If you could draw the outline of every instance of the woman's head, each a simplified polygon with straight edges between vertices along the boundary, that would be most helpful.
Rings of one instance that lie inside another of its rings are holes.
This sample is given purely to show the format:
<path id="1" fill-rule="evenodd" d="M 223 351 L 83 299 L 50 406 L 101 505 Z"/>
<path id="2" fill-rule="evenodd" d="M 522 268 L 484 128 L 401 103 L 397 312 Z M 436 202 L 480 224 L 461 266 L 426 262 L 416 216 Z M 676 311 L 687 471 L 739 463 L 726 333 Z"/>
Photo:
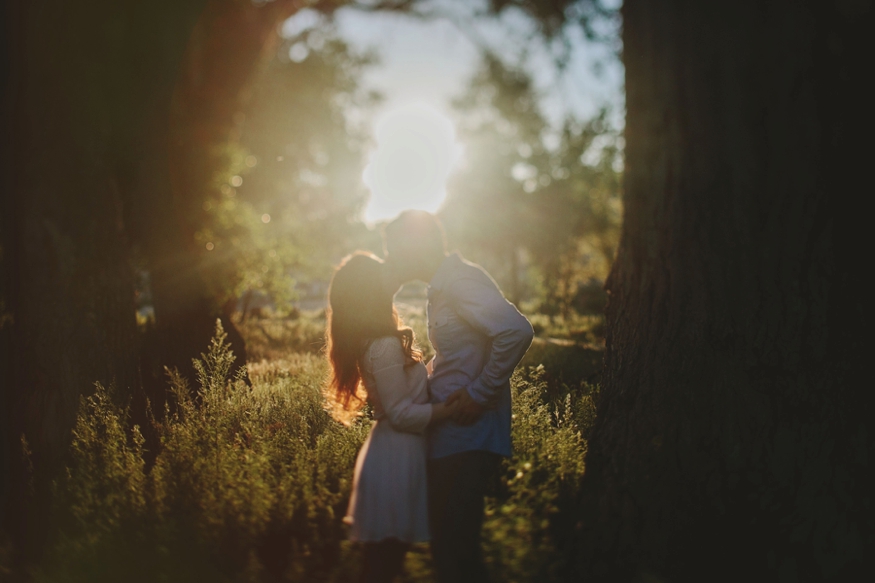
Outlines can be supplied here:
<path id="1" fill-rule="evenodd" d="M 383 287 L 383 262 L 374 255 L 364 252 L 356 252 L 342 260 L 333 277 L 329 289 L 329 306 L 331 325 L 330 334 L 336 330 L 347 338 L 370 336 L 376 333 L 395 328 L 395 318 L 393 312 L 392 296 Z"/>
<path id="2" fill-rule="evenodd" d="M 360 379 L 360 361 L 370 341 L 383 336 L 395 335 L 401 339 L 406 353 L 413 360 L 418 360 L 419 353 L 413 349 L 413 334 L 409 328 L 400 328 L 400 321 L 394 308 L 392 294 L 384 285 L 384 263 L 372 254 L 359 251 L 345 258 L 337 269 L 330 283 L 327 331 L 327 347 L 332 375 L 330 385 L 332 401 L 346 412 L 358 408 L 362 400 L 359 390 Z"/>

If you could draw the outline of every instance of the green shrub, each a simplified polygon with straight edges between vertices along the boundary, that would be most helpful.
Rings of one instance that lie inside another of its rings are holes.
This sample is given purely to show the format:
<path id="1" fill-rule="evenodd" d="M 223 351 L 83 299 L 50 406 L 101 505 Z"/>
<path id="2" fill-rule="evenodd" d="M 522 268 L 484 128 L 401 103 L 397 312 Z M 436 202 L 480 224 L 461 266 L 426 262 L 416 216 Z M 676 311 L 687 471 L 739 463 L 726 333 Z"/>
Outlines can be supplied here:
<path id="1" fill-rule="evenodd" d="M 497 496 L 488 500 L 484 527 L 486 555 L 495 580 L 511 582 L 566 580 L 570 567 L 570 548 L 578 525 L 574 504 L 575 496 L 584 472 L 585 441 L 582 434 L 581 422 L 591 423 L 595 413 L 592 392 L 567 391 L 550 399 L 543 365 L 515 373 L 512 384 L 514 409 L 512 432 L 514 456 L 504 463 L 505 472 Z"/>
<path id="2" fill-rule="evenodd" d="M 337 562 L 344 533 L 341 521 L 347 501 L 355 456 L 367 433 L 367 420 L 346 428 L 331 419 L 324 410 L 321 395 L 322 359 L 312 354 L 304 358 L 300 372 L 252 386 L 227 378 L 233 359 L 220 326 L 208 352 L 197 363 L 199 389 L 193 393 L 179 375 L 170 372 L 172 399 L 158 428 L 162 445 L 149 472 L 145 471 L 143 444 L 138 428 L 128 429 L 127 411 L 113 404 L 109 391 L 99 386 L 94 396 L 83 401 L 74 436 L 71 467 L 58 487 L 61 526 L 57 544 L 37 578 L 45 580 L 184 580 L 192 576 L 223 580 L 259 580 L 266 576 L 303 581 L 326 578 Z"/>

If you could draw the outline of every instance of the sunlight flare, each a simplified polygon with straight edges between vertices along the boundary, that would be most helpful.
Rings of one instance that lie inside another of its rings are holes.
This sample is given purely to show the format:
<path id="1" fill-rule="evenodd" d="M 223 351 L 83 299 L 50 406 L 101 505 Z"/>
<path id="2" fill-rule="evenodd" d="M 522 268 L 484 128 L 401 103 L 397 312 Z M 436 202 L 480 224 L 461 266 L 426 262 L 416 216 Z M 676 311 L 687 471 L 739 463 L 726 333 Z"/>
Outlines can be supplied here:
<path id="1" fill-rule="evenodd" d="M 432 107 L 424 105 L 410 105 L 390 111 L 380 118 L 375 125 L 376 147 L 363 174 L 363 179 L 371 194 L 365 213 L 365 221 L 375 222 L 390 218 L 406 209 L 418 209 L 436 212 L 445 198 L 447 177 L 462 154 L 462 146 L 457 142 L 454 126 L 449 118 Z"/>

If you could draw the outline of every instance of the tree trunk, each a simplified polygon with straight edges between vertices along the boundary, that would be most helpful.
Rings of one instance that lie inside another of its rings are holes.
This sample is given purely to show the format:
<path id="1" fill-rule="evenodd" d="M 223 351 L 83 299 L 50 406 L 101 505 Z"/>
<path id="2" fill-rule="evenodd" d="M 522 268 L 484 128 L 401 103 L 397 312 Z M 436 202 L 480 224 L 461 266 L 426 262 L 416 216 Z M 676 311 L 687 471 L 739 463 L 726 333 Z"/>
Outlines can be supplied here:
<path id="1" fill-rule="evenodd" d="M 95 382 L 117 386 L 122 395 L 137 394 L 140 381 L 129 224 L 131 187 L 125 157 L 136 158 L 133 135 L 148 142 L 156 112 L 152 106 L 172 90 L 175 67 L 198 5 L 175 1 L 145 5 L 104 1 L 85 2 L 10 2 L 6 7 L 8 69 L 5 73 L 4 144 L 12 157 L 2 207 L 4 322 L 3 396 L 4 420 L 4 480 L 3 523 L 19 550 L 38 550 L 46 521 L 48 484 L 64 458 L 81 396 L 92 391 Z M 33 453 L 36 493 L 30 505 L 20 453 L 20 436 L 25 436 Z M 153 168 L 160 176 L 160 163 Z"/>
<path id="2" fill-rule="evenodd" d="M 873 98 L 868 78 L 873 10 L 870 2 L 783 2 L 779 3 L 630 0 L 623 7 L 627 103 L 625 223 L 617 259 L 608 282 L 607 339 L 602 395 L 591 440 L 581 501 L 585 510 L 579 567 L 589 581 L 666 581 L 743 580 L 754 574 L 768 580 L 849 580 L 873 549 L 873 480 L 866 467 L 873 453 L 872 408 L 864 368 L 863 335 L 871 321 L 858 250 L 869 247 L 856 195 L 870 164 Z"/>
<path id="3" fill-rule="evenodd" d="M 275 51 L 279 24 L 299 9 L 299 1 L 279 0 L 265 4 L 219 0 L 209 0 L 190 36 L 172 92 L 162 103 L 165 134 L 155 148 L 169 164 L 164 167 L 172 188 L 157 191 L 152 197 L 142 196 L 139 216 L 143 255 L 150 273 L 157 328 L 147 349 L 148 382 L 155 386 L 149 393 L 159 399 L 165 385 L 163 366 L 177 367 L 190 378 L 193 373 L 190 360 L 205 349 L 214 331 L 216 318 L 221 318 L 239 366 L 245 365 L 246 355 L 244 340 L 231 319 L 233 302 L 217 293 L 216 284 L 220 277 L 210 272 L 217 266 L 208 252 L 196 240 L 196 234 L 208 221 L 202 205 L 218 190 L 217 177 L 227 164 L 227 147 L 237 141 L 243 120 L 240 114 L 252 80 Z M 142 176 L 139 184 L 149 184 L 149 176 Z M 150 164 L 143 174 L 154 170 Z"/>

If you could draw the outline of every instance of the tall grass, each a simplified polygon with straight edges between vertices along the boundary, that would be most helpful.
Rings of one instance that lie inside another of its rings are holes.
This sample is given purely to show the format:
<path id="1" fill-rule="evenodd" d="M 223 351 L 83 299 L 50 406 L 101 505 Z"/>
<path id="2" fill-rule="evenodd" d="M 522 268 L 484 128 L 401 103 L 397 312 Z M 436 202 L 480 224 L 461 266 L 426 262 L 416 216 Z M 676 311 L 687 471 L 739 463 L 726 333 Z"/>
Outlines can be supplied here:
<path id="1" fill-rule="evenodd" d="M 155 424 L 161 441 L 157 451 L 147 451 L 141 432 L 111 389 L 98 386 L 93 396 L 82 400 L 74 433 L 69 469 L 56 485 L 55 508 L 58 524 L 50 551 L 33 578 L 40 581 L 343 581 L 356 570 L 357 550 L 347 542 L 342 518 L 348 500 L 355 457 L 371 424 L 366 417 L 346 428 L 326 414 L 320 389 L 325 373 L 323 358 L 313 353 L 292 354 L 270 366 L 262 361 L 251 386 L 228 376 L 233 359 L 220 326 L 208 351 L 195 362 L 199 380 L 194 390 L 172 370 L 169 374 L 170 403 Z M 574 537 L 573 500 L 581 475 L 586 444 L 581 432 L 594 414 L 590 392 L 577 390 L 548 396 L 542 367 L 514 375 L 514 457 L 506 462 L 504 477 L 488 504 L 484 543 L 488 559 L 497 581 L 551 580 L 563 577 L 569 556 L 566 546 Z M 410 557 L 407 580 L 429 580 L 431 571 L 423 548 Z"/>
<path id="2" fill-rule="evenodd" d="M 512 380 L 513 398 L 513 413 L 512 435 L 514 455 L 504 463 L 505 473 L 495 497 L 488 499 L 484 528 L 486 555 L 495 581 L 517 582 L 569 580 L 572 573 L 573 547 L 579 525 L 575 504 L 577 490 L 583 476 L 586 445 L 582 430 L 588 430 L 595 418 L 594 387 L 584 385 L 573 391 L 564 385 L 564 391 L 558 394 L 548 388 L 544 366 L 538 366 L 515 374 Z"/>

